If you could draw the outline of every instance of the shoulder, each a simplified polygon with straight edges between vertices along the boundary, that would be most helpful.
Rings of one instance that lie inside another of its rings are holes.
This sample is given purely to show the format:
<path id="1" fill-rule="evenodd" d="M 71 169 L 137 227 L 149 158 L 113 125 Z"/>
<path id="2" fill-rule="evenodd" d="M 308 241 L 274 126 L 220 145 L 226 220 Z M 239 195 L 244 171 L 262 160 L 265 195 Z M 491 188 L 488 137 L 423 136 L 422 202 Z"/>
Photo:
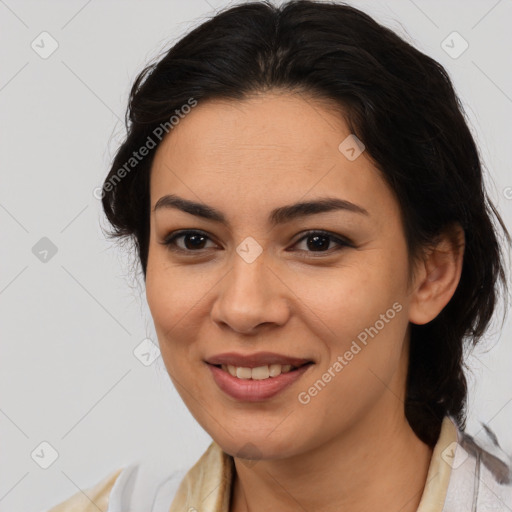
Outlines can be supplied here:
<path id="1" fill-rule="evenodd" d="M 150 463 L 138 461 L 125 467 L 116 470 L 105 477 L 92 486 L 76 493 L 69 498 L 44 512 L 96 512 L 100 510 L 104 512 L 123 512 L 127 510 L 138 509 L 167 510 L 169 504 L 172 500 L 187 470 L 183 469 L 174 470 L 164 475 L 154 471 Z"/>
<path id="2" fill-rule="evenodd" d="M 92 486 L 76 493 L 63 502 L 43 512 L 96 512 L 100 510 L 104 512 L 125 512 L 129 510 L 152 510 L 156 512 L 167 512 L 170 504 L 187 470 L 183 468 L 173 470 L 166 464 L 159 468 L 158 463 L 153 457 L 139 460 L 122 468 L 115 470 Z"/>
<path id="3" fill-rule="evenodd" d="M 125 468 L 121 468 L 112 472 L 93 485 L 81 491 L 79 491 L 67 499 L 45 512 L 98 512 L 98 510 L 106 511 L 108 507 L 109 497 L 112 490 L 118 478 L 123 472 Z"/>
<path id="4" fill-rule="evenodd" d="M 483 427 L 479 432 L 479 437 L 474 437 L 463 431 L 457 430 L 457 441 L 454 456 L 449 462 L 451 469 L 450 481 L 444 509 L 456 512 L 469 510 L 496 511 L 507 510 L 512 504 L 512 456 L 501 449 L 496 436 L 486 424 L 482 423 Z"/>

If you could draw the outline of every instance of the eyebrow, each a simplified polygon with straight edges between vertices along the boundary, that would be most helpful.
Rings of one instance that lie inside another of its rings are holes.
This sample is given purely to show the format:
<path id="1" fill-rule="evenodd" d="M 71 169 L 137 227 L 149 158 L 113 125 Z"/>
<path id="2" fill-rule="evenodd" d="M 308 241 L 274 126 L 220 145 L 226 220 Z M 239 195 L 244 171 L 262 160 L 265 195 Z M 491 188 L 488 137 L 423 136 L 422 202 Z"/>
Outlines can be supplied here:
<path id="1" fill-rule="evenodd" d="M 362 207 L 346 200 L 330 197 L 323 197 L 314 200 L 296 203 L 279 207 L 271 211 L 269 216 L 270 224 L 274 226 L 280 224 L 308 216 L 321 213 L 341 210 L 369 216 L 369 212 Z M 230 225 L 223 213 L 208 205 L 182 198 L 176 195 L 171 194 L 162 196 L 156 203 L 153 211 L 165 208 L 176 209 L 209 220 L 228 225 Z"/>

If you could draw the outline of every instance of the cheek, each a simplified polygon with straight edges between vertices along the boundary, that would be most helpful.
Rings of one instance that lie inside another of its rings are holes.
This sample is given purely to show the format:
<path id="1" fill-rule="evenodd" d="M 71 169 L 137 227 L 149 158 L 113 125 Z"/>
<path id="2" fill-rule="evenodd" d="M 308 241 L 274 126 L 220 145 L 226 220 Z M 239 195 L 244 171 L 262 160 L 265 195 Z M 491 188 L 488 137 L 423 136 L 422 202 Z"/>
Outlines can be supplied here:
<path id="1" fill-rule="evenodd" d="M 187 314 L 191 311 L 195 298 L 193 293 L 186 290 L 195 290 L 193 286 L 186 287 L 181 281 L 181 274 L 170 269 L 155 264 L 153 260 L 148 266 L 146 280 L 146 297 L 157 335 L 163 361 L 169 373 L 176 376 L 180 366 L 174 363 L 178 360 L 183 361 L 186 357 L 187 343 L 183 338 L 186 327 Z M 188 335 L 193 334 L 189 331 Z"/>
<path id="2" fill-rule="evenodd" d="M 208 317 L 211 306 L 209 294 L 215 289 L 215 284 L 218 280 L 217 274 L 212 275 L 212 271 L 201 270 L 192 266 L 175 266 L 171 265 L 165 255 L 160 255 L 155 252 L 153 257 L 148 258 L 146 281 L 146 297 L 158 338 L 163 361 L 169 373 L 181 382 L 191 380 L 190 364 L 196 365 L 200 363 L 199 345 L 196 341 L 208 336 L 199 332 L 208 324 L 203 320 Z"/>
<path id="3" fill-rule="evenodd" d="M 174 328 L 178 329 L 180 321 L 187 315 L 200 300 L 208 288 L 199 282 L 202 277 L 194 275 L 194 270 L 190 269 L 185 270 L 176 266 L 171 265 L 165 255 L 155 254 L 148 259 L 146 282 L 146 297 L 156 327 L 169 331 Z"/>
<path id="4" fill-rule="evenodd" d="M 158 266 L 153 259 L 148 265 L 146 280 L 146 296 L 157 335 L 163 363 L 176 389 L 188 407 L 193 409 L 194 404 L 188 402 L 188 395 L 200 396 L 201 391 L 198 387 L 186 362 L 196 360 L 191 352 L 194 348 L 194 344 L 189 341 L 196 337 L 197 322 L 193 322 L 193 306 L 198 302 L 197 293 L 197 287 L 183 277 L 183 273 L 172 269 L 168 265 Z"/>
<path id="5" fill-rule="evenodd" d="M 393 303 L 402 299 L 402 289 L 401 278 L 392 267 L 392 263 L 376 258 L 372 261 L 373 257 L 378 255 L 376 251 L 369 257 L 362 255 L 351 263 L 335 269 L 316 270 L 310 273 L 304 272 L 299 280 L 295 277 L 292 281 L 294 292 L 305 307 L 303 312 L 308 315 L 319 329 L 325 331 L 325 335 L 330 338 L 345 339 L 348 335 L 353 336 L 379 319 L 379 314 L 385 314 L 388 309 L 392 307 Z"/>
<path id="6" fill-rule="evenodd" d="M 336 274 L 329 272 L 303 277 L 297 287 L 297 295 L 303 300 L 302 319 L 309 319 L 309 329 L 323 345 L 320 373 L 327 372 L 331 367 L 331 375 L 324 376 L 326 381 L 333 378 L 332 393 L 335 389 L 350 403 L 353 398 L 378 393 L 384 382 L 388 382 L 397 369 L 401 359 L 405 332 L 408 324 L 403 286 L 407 276 L 398 270 L 399 264 L 395 258 L 384 259 L 382 252 L 370 251 L 355 263 L 337 269 Z M 343 358 L 341 371 L 336 371 L 332 367 L 339 357 Z M 323 394 L 323 400 L 329 401 L 328 392 Z"/>

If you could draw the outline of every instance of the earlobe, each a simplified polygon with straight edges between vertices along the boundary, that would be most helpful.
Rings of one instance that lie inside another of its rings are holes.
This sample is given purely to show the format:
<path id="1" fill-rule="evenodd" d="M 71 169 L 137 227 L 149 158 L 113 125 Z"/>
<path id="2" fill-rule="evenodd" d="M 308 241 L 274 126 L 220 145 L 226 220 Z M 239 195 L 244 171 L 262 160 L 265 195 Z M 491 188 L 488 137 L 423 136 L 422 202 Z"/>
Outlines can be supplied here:
<path id="1" fill-rule="evenodd" d="M 464 230 L 458 223 L 446 230 L 440 237 L 436 245 L 427 252 L 422 263 L 422 272 L 418 272 L 418 278 L 411 299 L 409 311 L 409 321 L 414 324 L 423 325 L 435 319 L 451 299 L 459 283 L 462 271 L 465 245 L 465 239 Z"/>

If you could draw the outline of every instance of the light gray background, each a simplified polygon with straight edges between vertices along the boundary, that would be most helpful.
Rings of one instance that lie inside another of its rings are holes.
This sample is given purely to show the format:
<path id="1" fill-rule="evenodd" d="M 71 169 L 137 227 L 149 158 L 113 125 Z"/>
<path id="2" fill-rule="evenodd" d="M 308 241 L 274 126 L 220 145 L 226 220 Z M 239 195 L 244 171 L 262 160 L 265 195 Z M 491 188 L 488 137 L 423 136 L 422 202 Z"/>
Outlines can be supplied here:
<path id="1" fill-rule="evenodd" d="M 0 511 L 40 511 L 93 484 L 112 471 L 148 454 L 161 453 L 170 469 L 193 464 L 211 441 L 184 407 L 159 358 L 148 367 L 132 353 L 145 337 L 156 339 L 142 288 L 131 276 L 130 258 L 105 240 L 99 227 L 103 220 L 99 202 L 92 193 L 100 185 L 123 133 L 123 119 L 129 89 L 136 75 L 149 60 L 228 2 L 210 0 L 176 1 L 0 1 L 0 98 L 1 120 L 0 157 L 0 262 L 1 403 Z M 486 166 L 489 191 L 510 229 L 512 225 L 512 184 L 510 157 L 512 101 L 511 52 L 512 3 L 508 0 L 448 1 L 351 1 L 446 66 L 465 105 Z M 480 431 L 479 419 L 490 423 L 506 449 L 512 452 L 511 318 L 502 329 L 496 321 L 486 340 L 487 353 L 482 347 L 468 360 L 472 369 L 468 432 Z M 469 48 L 455 60 L 440 45 L 455 30 L 469 43 Z M 39 34 L 46 30 L 58 43 L 58 49 L 45 60 L 30 47 L 33 40 L 42 47 Z M 45 236 L 57 247 L 57 254 L 42 263 L 31 250 Z M 49 442 L 60 455 L 47 470 L 40 467 L 52 454 L 41 442 Z"/>

